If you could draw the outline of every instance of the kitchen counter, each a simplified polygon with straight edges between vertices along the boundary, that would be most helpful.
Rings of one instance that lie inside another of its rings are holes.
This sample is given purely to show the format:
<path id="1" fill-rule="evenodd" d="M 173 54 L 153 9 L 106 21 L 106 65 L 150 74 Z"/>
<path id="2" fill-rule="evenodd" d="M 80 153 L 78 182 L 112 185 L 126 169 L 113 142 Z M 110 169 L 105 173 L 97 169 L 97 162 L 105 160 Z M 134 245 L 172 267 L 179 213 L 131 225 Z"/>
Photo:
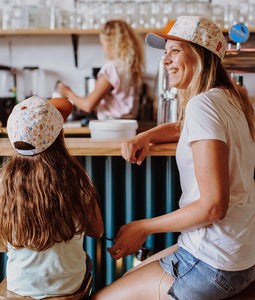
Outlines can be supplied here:
<path id="1" fill-rule="evenodd" d="M 84 136 L 89 137 L 90 135 L 90 130 L 88 126 L 81 126 L 81 121 L 67 121 L 69 122 L 65 122 L 63 126 L 65 136 Z M 156 123 L 154 122 L 139 122 L 139 127 L 138 125 L 137 133 L 145 131 L 152 128 L 152 127 L 156 126 Z M 0 134 L 7 134 L 7 132 L 6 127 L 1 127 L 0 130 Z"/>
<path id="2" fill-rule="evenodd" d="M 106 140 L 87 138 L 65 138 L 66 143 L 71 155 L 76 156 L 121 156 L 121 143 L 127 139 L 118 139 Z M 177 143 L 165 143 L 163 144 L 155 144 L 151 145 L 149 152 L 149 156 L 175 156 Z M 9 156 L 13 155 L 14 151 L 11 146 L 8 138 L 0 138 L 0 156 Z"/>
<path id="3" fill-rule="evenodd" d="M 90 135 L 90 131 L 89 127 L 85 126 L 81 126 L 80 123 L 76 122 L 67 122 L 69 123 L 64 123 L 64 127 L 63 127 L 65 136 L 66 135 L 81 135 L 79 134 L 86 135 Z M 7 134 L 7 130 L 6 127 L 1 127 L 0 130 L 0 134 Z"/>
<path id="4" fill-rule="evenodd" d="M 65 141 L 72 156 L 75 156 L 84 167 L 95 184 L 100 198 L 105 227 L 105 236 L 112 238 L 115 236 L 120 226 L 138 218 L 150 218 L 174 210 L 180 197 L 179 178 L 175 157 L 177 143 L 152 144 L 149 150 L 149 154 L 145 159 L 141 166 L 127 162 L 121 157 L 121 143 L 127 139 L 102 140 L 83 137 L 65 137 Z M 95 284 L 98 289 L 112 282 L 133 266 L 133 255 L 127 257 L 119 264 L 108 255 L 107 248 L 112 246 L 112 241 L 96 240 L 86 236 L 84 243 L 85 249 L 92 259 L 96 279 Z M 159 251 L 176 243 L 177 237 L 177 233 L 169 233 L 160 235 L 148 237 L 146 242 L 145 247 Z M 6 157 L 12 156 L 15 152 L 6 136 L 0 139 L 0 165 L 5 161 Z M 5 276 L 3 269 L 1 271 L 1 255 L 0 257 L 0 275 Z M 106 270 L 102 271 L 102 264 L 106 266 Z"/>

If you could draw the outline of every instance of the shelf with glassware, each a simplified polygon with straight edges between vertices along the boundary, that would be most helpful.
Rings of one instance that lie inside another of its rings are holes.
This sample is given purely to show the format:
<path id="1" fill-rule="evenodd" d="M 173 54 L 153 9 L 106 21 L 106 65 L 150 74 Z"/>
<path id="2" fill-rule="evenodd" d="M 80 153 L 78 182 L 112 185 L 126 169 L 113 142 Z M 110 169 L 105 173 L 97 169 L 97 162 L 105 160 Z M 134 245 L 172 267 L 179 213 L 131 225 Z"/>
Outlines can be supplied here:
<path id="1" fill-rule="evenodd" d="M 63 29 L 56 29 L 52 30 L 47 28 L 37 28 L 35 29 L 16 29 L 18 30 L 8 29 L 5 30 L 1 29 L 0 32 L 0 36 L 29 35 L 64 35 L 68 34 L 83 35 L 83 34 L 88 35 L 98 34 L 100 33 L 100 29 L 71 29 L 67 28 Z M 155 32 L 162 32 L 166 31 L 162 28 L 134 28 L 137 33 L 145 34 L 152 31 Z M 255 33 L 255 27 L 250 27 L 249 29 L 250 33 Z M 230 30 L 229 29 L 223 28 L 220 29 L 225 33 L 226 33 Z"/>
<path id="2" fill-rule="evenodd" d="M 20 29 L 14 30 L 12 29 L 0 30 L 0 36 L 22 35 L 61 35 L 72 34 L 81 35 L 85 34 L 86 35 L 95 34 L 99 34 L 100 30 L 98 29 L 68 29 L 70 28 L 62 29 L 55 29 L 53 30 L 46 28 L 38 29 Z M 164 29 L 146 28 L 135 28 L 136 32 L 144 34 L 151 31 L 162 32 L 163 30 Z"/>

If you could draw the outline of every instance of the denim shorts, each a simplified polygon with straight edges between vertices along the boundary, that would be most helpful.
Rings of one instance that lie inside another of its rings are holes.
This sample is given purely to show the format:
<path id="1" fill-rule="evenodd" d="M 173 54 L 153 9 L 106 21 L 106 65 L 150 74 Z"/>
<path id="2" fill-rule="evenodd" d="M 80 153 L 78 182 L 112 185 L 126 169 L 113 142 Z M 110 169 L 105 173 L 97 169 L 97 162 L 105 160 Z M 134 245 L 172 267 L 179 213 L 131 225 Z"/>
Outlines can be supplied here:
<path id="1" fill-rule="evenodd" d="M 175 280 L 167 292 L 173 299 L 180 300 L 214 300 L 225 299 L 234 295 L 237 294 L 248 286 L 251 282 L 255 281 L 255 265 L 248 269 L 240 271 L 226 271 L 214 268 L 195 257 L 187 251 L 180 247 L 177 251 L 159 261 L 164 270 L 176 279 Z"/>

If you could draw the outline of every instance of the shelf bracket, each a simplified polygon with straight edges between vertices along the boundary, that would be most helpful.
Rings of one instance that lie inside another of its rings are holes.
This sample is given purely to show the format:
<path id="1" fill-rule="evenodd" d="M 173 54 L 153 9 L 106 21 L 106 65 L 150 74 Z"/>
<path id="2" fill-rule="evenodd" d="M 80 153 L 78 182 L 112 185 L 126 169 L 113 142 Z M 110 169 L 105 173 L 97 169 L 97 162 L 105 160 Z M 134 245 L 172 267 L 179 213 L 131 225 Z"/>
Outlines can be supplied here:
<path id="1" fill-rule="evenodd" d="M 78 34 L 73 34 L 71 35 L 72 41 L 72 43 L 74 55 L 75 67 L 78 67 Z"/>

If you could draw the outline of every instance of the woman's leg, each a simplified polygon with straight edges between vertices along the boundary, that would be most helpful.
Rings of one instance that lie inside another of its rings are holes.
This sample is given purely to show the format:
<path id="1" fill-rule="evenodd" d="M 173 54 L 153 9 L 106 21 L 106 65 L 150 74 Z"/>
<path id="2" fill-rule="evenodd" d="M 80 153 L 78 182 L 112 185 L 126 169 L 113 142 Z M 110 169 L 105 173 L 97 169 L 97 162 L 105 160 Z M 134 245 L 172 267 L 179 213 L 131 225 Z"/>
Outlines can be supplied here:
<path id="1" fill-rule="evenodd" d="M 158 261 L 154 261 L 147 264 L 122 277 L 93 295 L 92 300 L 134 300 L 170 300 L 171 296 L 167 295 L 167 291 L 168 291 L 174 279 L 171 275 L 166 272 L 160 265 Z"/>
<path id="2" fill-rule="evenodd" d="M 169 247 L 155 254 L 143 261 L 141 263 L 127 271 L 123 276 L 125 276 L 130 273 L 154 261 L 158 261 L 161 258 L 165 257 L 174 252 L 178 249 L 178 245 L 176 244 L 174 245 Z"/>

